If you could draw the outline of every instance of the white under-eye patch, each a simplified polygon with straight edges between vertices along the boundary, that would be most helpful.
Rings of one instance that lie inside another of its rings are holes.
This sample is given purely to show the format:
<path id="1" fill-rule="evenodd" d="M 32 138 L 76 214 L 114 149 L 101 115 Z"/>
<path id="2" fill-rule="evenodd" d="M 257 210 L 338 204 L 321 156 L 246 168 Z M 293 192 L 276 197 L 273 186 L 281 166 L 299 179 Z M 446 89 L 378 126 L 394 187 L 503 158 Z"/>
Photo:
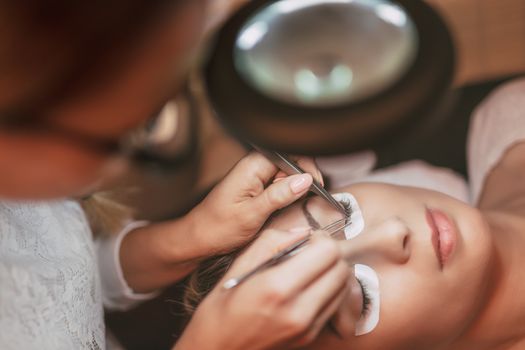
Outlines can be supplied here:
<path id="1" fill-rule="evenodd" d="M 363 231 L 364 227 L 364 219 L 360 208 L 354 196 L 349 193 L 345 192 L 343 193 L 339 193 L 332 195 L 336 200 L 343 203 L 350 208 L 351 215 L 350 216 L 351 224 L 344 229 L 345 237 L 348 241 L 349 240 L 356 237 Z"/>
<path id="2" fill-rule="evenodd" d="M 362 284 L 367 296 L 370 300 L 367 310 L 356 323 L 355 334 L 357 336 L 363 335 L 369 333 L 376 328 L 379 321 L 380 313 L 380 297 L 379 280 L 375 271 L 370 266 L 359 264 L 354 265 L 354 271 L 356 279 Z"/>

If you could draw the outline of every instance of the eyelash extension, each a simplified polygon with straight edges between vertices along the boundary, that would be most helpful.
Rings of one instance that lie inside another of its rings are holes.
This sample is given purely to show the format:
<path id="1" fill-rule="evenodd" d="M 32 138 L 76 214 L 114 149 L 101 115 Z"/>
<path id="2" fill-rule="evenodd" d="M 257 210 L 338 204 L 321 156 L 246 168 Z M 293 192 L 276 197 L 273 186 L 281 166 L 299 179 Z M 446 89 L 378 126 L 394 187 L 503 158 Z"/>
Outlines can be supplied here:
<path id="1" fill-rule="evenodd" d="M 346 216 L 349 218 L 352 214 L 352 208 L 349 202 L 343 199 L 338 202 L 344 207 L 344 208 L 346 212 Z"/>
<path id="2" fill-rule="evenodd" d="M 349 201 L 344 200 L 342 200 L 338 202 L 342 205 L 346 212 L 346 217 L 345 224 L 349 223 L 349 221 L 351 225 L 351 216 L 353 211 Z"/>
<path id="3" fill-rule="evenodd" d="M 367 288 L 364 284 L 360 279 L 357 279 L 358 282 L 361 288 L 362 296 L 363 296 L 362 309 L 361 316 L 363 316 L 367 315 L 370 309 L 371 300 L 370 295 Z"/>

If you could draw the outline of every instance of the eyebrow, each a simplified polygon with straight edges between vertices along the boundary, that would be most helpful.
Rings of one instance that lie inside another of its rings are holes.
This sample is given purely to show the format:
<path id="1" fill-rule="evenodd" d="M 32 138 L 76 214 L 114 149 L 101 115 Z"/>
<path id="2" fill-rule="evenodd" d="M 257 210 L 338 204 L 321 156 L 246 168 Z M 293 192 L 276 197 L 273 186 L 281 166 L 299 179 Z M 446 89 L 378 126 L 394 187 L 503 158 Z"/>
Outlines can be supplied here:
<path id="1" fill-rule="evenodd" d="M 305 217 L 308 223 L 313 230 L 318 230 L 322 227 L 321 226 L 318 221 L 314 218 L 308 209 L 307 206 L 310 199 L 306 199 L 308 200 L 303 201 L 302 206 L 301 206 L 303 214 Z"/>

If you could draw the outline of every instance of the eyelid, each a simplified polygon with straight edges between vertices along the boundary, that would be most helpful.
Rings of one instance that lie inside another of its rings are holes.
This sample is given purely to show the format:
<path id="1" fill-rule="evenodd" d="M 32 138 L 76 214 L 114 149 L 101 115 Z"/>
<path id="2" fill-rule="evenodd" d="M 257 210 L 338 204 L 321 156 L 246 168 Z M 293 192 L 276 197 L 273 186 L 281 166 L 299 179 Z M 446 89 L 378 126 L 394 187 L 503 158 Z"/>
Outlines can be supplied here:
<path id="1" fill-rule="evenodd" d="M 363 282 L 361 279 L 357 278 L 356 279 L 360 286 L 361 290 L 362 300 L 361 317 L 365 317 L 370 310 L 370 308 L 371 298 L 367 287 Z"/>
<path id="2" fill-rule="evenodd" d="M 366 334 L 374 330 L 379 321 L 380 315 L 380 295 L 379 280 L 376 272 L 369 266 L 361 264 L 356 264 L 354 267 L 354 272 L 356 279 L 365 285 L 370 301 L 369 310 L 363 314 L 356 324 L 355 335 L 357 336 Z"/>
<path id="3" fill-rule="evenodd" d="M 346 191 L 342 193 L 338 193 L 333 195 L 336 200 L 341 201 L 348 203 L 351 209 L 349 212 L 350 214 L 350 220 L 351 224 L 344 229 L 345 239 L 349 240 L 357 236 L 362 233 L 365 224 L 361 209 L 355 197 Z"/>

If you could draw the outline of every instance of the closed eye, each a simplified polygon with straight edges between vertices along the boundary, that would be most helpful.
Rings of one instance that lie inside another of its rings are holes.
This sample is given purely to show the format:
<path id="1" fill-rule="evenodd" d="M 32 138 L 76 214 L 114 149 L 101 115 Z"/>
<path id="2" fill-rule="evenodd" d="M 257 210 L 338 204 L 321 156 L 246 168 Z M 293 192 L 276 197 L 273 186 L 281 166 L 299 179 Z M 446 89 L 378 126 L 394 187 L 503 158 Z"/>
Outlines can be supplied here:
<path id="1" fill-rule="evenodd" d="M 362 296 L 362 306 L 361 315 L 359 319 L 356 323 L 355 333 L 357 336 L 369 333 L 377 326 L 380 316 L 380 295 L 379 280 L 376 272 L 369 266 L 361 264 L 357 264 L 353 266 L 356 279 L 361 286 Z"/>
<path id="2" fill-rule="evenodd" d="M 370 310 L 371 302 L 371 298 L 368 290 L 366 286 L 362 280 L 361 279 L 357 279 L 358 282 L 360 286 L 362 295 L 362 304 L 361 317 L 363 317 L 367 315 Z"/>

